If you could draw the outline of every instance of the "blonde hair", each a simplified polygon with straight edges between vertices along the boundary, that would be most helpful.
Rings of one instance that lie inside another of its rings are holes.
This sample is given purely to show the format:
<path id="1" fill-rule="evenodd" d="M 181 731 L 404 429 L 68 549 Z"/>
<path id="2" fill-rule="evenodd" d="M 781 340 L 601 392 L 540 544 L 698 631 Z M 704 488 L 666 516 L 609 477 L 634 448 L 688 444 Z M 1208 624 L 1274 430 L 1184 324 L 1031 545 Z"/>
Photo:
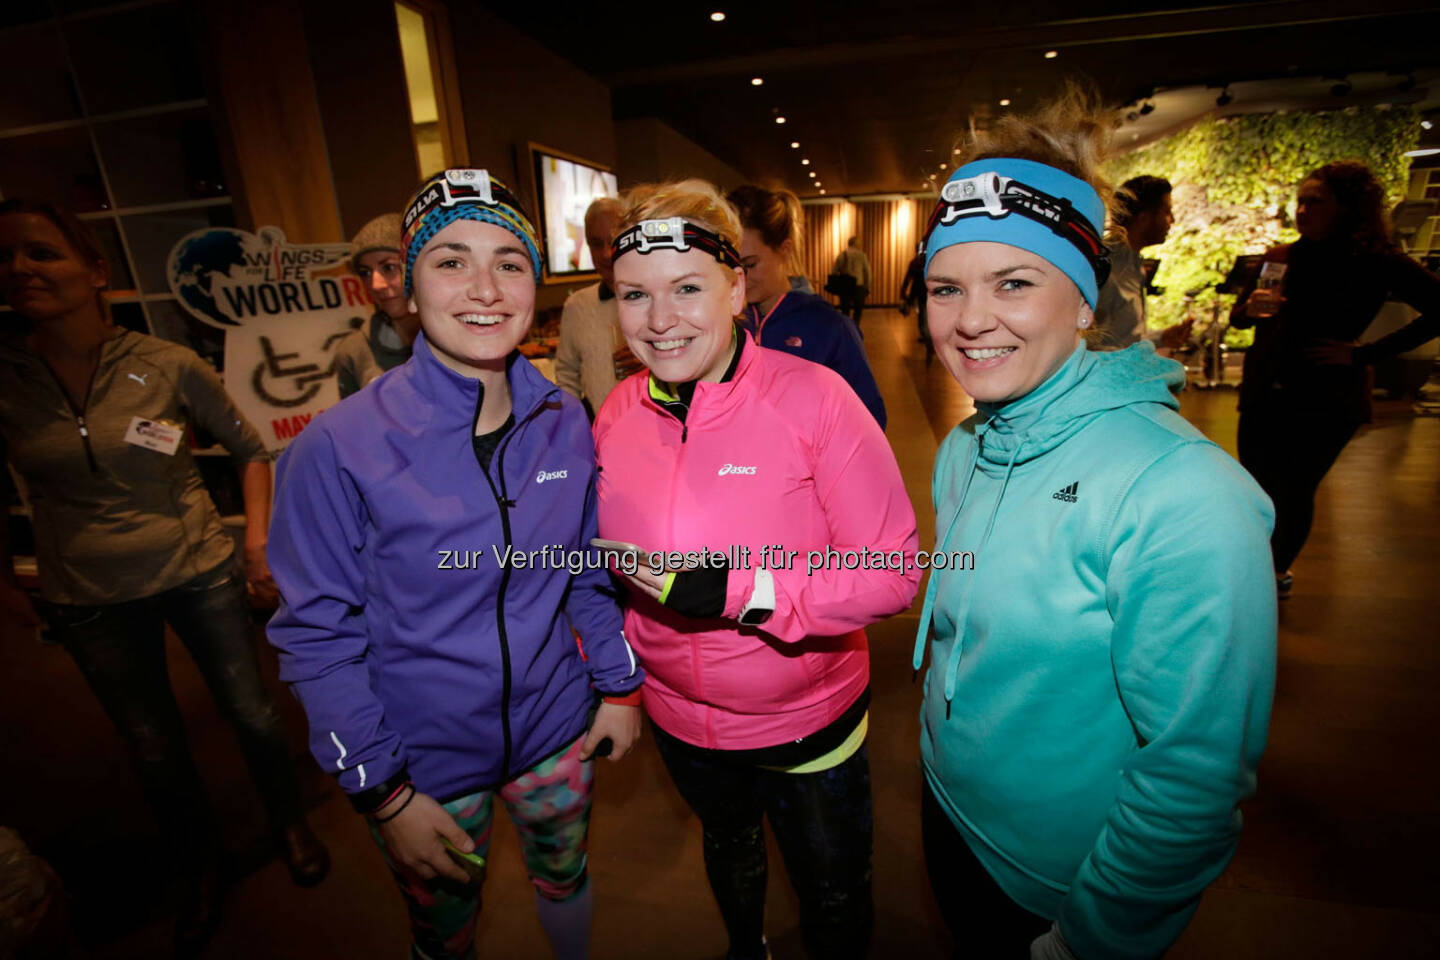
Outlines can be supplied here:
<path id="1" fill-rule="evenodd" d="M 804 273 L 803 262 L 803 212 L 798 197 L 786 189 L 769 190 L 754 184 L 746 184 L 731 190 L 726 199 L 736 208 L 743 228 L 756 230 L 765 245 L 778 251 L 787 240 L 792 244 L 792 252 L 786 267 L 788 274 Z"/>
<path id="2" fill-rule="evenodd" d="M 1050 166 L 1086 182 L 1098 193 L 1108 213 L 1113 214 L 1115 208 L 1114 189 L 1101 172 L 1102 165 L 1109 156 L 1114 117 L 1102 107 L 1098 93 L 1068 81 L 1059 96 L 1041 105 L 1029 115 L 1005 115 L 989 129 L 977 130 L 973 124 L 959 147 L 963 163 L 992 158 L 1024 159 Z"/>
<path id="3" fill-rule="evenodd" d="M 624 208 L 616 236 L 644 220 L 678 217 L 718 235 L 738 248 L 742 231 L 739 215 L 712 184 L 698 178 L 659 184 L 640 184 L 628 191 L 622 199 Z"/>

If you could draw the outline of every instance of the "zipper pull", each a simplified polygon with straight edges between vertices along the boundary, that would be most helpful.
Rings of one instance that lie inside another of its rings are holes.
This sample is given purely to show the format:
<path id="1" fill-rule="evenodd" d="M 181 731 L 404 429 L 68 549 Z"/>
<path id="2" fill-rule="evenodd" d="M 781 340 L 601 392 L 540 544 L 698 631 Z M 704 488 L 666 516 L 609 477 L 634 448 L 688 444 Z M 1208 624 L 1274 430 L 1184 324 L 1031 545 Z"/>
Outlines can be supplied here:
<path id="1" fill-rule="evenodd" d="M 77 415 L 76 420 L 79 431 L 82 437 L 88 438 L 89 435 L 84 416 L 82 415 Z"/>
<path id="2" fill-rule="evenodd" d="M 685 443 L 688 436 L 688 424 L 682 426 L 682 444 Z"/>

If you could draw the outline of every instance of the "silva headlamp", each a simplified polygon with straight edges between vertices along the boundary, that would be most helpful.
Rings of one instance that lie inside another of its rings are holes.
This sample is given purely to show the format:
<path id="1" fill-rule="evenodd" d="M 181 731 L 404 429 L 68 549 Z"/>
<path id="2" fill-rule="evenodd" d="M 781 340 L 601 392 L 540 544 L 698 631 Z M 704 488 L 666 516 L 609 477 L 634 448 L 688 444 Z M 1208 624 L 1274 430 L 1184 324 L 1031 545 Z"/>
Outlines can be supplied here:
<path id="1" fill-rule="evenodd" d="M 1074 208 L 1070 200 L 1055 196 L 1015 179 L 992 172 L 985 172 L 970 177 L 953 179 L 944 184 L 939 201 L 924 234 L 926 246 L 936 229 L 950 226 L 963 218 L 981 216 L 998 219 L 1014 214 L 1040 224 L 1076 248 L 1090 264 L 1095 274 L 1097 289 L 1105 284 L 1111 269 L 1108 252 L 1096 228 Z"/>
<path id="2" fill-rule="evenodd" d="M 407 232 L 418 219 L 437 207 L 449 207 L 464 203 L 474 203 L 492 207 L 502 205 L 509 206 L 517 210 L 524 210 L 519 201 L 507 187 L 495 180 L 483 169 L 447 169 L 429 188 L 421 193 L 406 212 L 402 227 Z"/>
<path id="3" fill-rule="evenodd" d="M 633 251 L 646 255 L 659 248 L 681 252 L 695 249 L 713 256 L 719 263 L 735 269 L 741 266 L 738 251 L 730 242 L 721 236 L 678 217 L 671 218 L 643 220 L 616 237 L 612 244 L 612 258 L 617 259 L 624 254 Z"/>

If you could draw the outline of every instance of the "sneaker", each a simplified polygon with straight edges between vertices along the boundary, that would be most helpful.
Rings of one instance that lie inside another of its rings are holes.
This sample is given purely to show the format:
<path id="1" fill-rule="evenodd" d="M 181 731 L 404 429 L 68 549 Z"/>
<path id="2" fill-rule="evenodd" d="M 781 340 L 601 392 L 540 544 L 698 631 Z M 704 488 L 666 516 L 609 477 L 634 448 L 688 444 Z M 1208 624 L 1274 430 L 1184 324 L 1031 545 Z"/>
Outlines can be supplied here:
<path id="1" fill-rule="evenodd" d="M 1293 585 L 1293 572 L 1287 571 L 1283 574 L 1276 575 L 1276 583 L 1277 599 L 1284 600 L 1290 597 Z"/>

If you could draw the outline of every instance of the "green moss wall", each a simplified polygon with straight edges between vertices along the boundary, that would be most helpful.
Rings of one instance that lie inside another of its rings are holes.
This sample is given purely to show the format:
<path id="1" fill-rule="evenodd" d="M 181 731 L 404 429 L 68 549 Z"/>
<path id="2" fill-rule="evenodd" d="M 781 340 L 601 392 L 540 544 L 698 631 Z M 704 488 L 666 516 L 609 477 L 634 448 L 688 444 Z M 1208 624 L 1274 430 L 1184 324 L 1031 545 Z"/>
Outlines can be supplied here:
<path id="1" fill-rule="evenodd" d="M 1208 318 L 1217 296 L 1212 290 L 1240 254 L 1261 253 L 1274 244 L 1293 241 L 1298 236 L 1294 228 L 1295 192 L 1303 176 L 1322 164 L 1341 159 L 1359 159 L 1369 164 L 1386 187 L 1393 205 L 1404 196 L 1410 160 L 1402 154 L 1414 148 L 1420 136 L 1420 117 L 1407 108 L 1359 107 L 1336 111 L 1259 114 L 1207 119 L 1162 140 L 1117 157 L 1105 169 L 1115 186 L 1142 173 L 1166 177 L 1174 187 L 1175 223 L 1165 244 L 1145 249 L 1145 255 L 1162 259 L 1155 284 L 1166 289 L 1163 296 L 1149 298 L 1150 326 L 1164 327 L 1185 319 L 1187 308 L 1185 292 L 1203 289 L 1195 299 L 1201 318 Z M 1234 331 L 1231 342 L 1248 343 L 1250 332 Z M 1221 297 L 1225 309 L 1233 298 Z"/>

